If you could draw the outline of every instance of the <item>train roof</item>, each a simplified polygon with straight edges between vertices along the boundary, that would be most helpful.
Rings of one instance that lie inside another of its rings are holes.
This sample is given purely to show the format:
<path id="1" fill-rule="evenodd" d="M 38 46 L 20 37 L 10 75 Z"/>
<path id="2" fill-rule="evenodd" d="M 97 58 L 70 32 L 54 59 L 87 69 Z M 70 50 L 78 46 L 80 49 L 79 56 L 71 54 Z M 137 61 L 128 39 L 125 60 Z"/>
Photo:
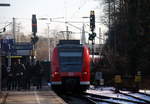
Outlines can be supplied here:
<path id="1" fill-rule="evenodd" d="M 57 43 L 57 47 L 82 47 L 84 45 L 80 44 L 80 40 L 61 40 L 60 40 L 58 45 Z"/>
<path id="2" fill-rule="evenodd" d="M 80 45 L 80 40 L 60 40 L 58 45 Z"/>

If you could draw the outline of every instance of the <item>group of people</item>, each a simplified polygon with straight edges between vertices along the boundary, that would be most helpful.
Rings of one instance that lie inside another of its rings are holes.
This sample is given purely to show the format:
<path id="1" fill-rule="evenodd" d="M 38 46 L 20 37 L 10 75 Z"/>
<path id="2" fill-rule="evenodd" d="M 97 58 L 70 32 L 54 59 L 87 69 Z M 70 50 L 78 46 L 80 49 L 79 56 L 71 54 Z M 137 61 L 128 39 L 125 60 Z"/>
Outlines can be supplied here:
<path id="1" fill-rule="evenodd" d="M 2 90 L 30 90 L 31 86 L 36 86 L 37 89 L 41 89 L 42 87 L 42 80 L 43 70 L 41 65 L 39 61 L 37 61 L 35 65 L 31 65 L 28 63 L 24 64 L 22 63 L 18 60 L 14 62 L 13 62 L 11 66 L 5 67 L 7 66 L 2 65 Z"/>

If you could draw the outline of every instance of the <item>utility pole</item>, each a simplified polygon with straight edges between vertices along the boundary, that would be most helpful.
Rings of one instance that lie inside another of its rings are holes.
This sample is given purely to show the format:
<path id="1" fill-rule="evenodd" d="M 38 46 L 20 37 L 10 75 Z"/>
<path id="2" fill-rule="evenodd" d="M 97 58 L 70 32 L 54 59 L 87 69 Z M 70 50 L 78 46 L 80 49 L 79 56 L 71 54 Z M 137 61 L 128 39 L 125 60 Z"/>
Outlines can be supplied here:
<path id="1" fill-rule="evenodd" d="M 85 32 L 86 34 L 85 27 L 84 19 L 89 18 L 90 17 L 83 17 L 82 16 L 83 20 L 82 33 L 81 39 L 81 43 L 84 44 L 88 44 L 86 43 L 86 39 Z"/>
<path id="2" fill-rule="evenodd" d="M 99 57 L 101 55 L 102 49 L 101 45 L 103 42 L 102 43 L 103 39 L 102 41 L 101 30 L 101 28 L 99 28 Z"/>
<path id="3" fill-rule="evenodd" d="M 102 44 L 102 40 L 101 37 L 102 39 L 101 32 L 101 28 L 99 28 L 99 44 Z"/>
<path id="4" fill-rule="evenodd" d="M 14 38 L 15 42 L 16 40 L 16 18 L 13 18 L 13 24 L 12 31 Z"/>
<path id="5" fill-rule="evenodd" d="M 66 31 L 60 31 L 60 33 L 65 34 L 66 34 L 66 39 L 69 40 L 69 36 L 72 32 L 73 31 L 69 31 L 68 26 L 66 26 Z"/>
<path id="6" fill-rule="evenodd" d="M 82 44 L 86 44 L 86 39 L 85 34 L 84 23 L 83 24 L 82 29 L 81 42 Z"/>
<path id="7" fill-rule="evenodd" d="M 9 43 L 8 45 L 8 49 L 9 47 L 8 51 L 7 55 L 8 53 L 8 67 L 11 68 L 11 47 L 10 49 L 11 45 Z"/>
<path id="8" fill-rule="evenodd" d="M 49 30 L 50 28 L 48 23 L 48 58 L 49 62 L 51 58 L 51 54 L 50 43 L 50 31 Z"/>
<path id="9" fill-rule="evenodd" d="M 14 38 L 15 43 L 16 41 L 16 19 L 14 17 L 13 19 L 12 32 L 14 34 L 12 34 Z M 10 44 L 8 44 L 9 48 L 9 50 L 7 54 L 8 56 L 8 67 L 11 68 L 11 57 Z"/>
<path id="10" fill-rule="evenodd" d="M 69 35 L 68 26 L 66 26 L 66 28 L 67 40 L 69 40 Z"/>
<path id="11" fill-rule="evenodd" d="M 17 25 L 16 28 L 16 33 L 17 31 L 16 35 L 17 33 L 16 38 L 16 42 L 21 42 L 22 40 L 21 41 L 20 30 L 21 26 L 20 25 L 22 24 L 19 23 L 15 25 Z"/>

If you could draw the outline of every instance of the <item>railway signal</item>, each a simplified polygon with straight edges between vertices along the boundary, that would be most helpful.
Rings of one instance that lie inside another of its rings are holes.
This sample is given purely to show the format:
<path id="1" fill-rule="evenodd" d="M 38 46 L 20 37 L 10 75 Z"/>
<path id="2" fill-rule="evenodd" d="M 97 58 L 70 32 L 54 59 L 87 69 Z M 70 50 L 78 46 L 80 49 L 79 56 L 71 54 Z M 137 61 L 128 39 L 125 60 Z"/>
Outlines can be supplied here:
<path id="1" fill-rule="evenodd" d="M 95 12 L 94 11 L 90 11 L 90 28 L 92 33 L 90 34 L 89 35 L 89 40 L 93 41 L 95 39 L 96 35 L 95 31 L 94 33 L 95 27 Z"/>
<path id="2" fill-rule="evenodd" d="M 37 35 L 36 37 L 37 29 L 37 21 L 35 13 L 33 16 L 32 14 L 32 29 L 33 37 L 31 38 L 31 42 L 33 45 L 33 51 L 32 49 L 33 53 L 36 53 L 35 50 L 36 52 L 35 47 L 36 43 L 38 40 L 39 39 Z M 35 58 L 36 54 L 32 54 L 32 61 L 33 65 L 35 62 Z"/>
<path id="3" fill-rule="evenodd" d="M 31 43 L 35 44 L 39 39 L 36 35 L 35 37 L 31 37 Z"/>
<path id="4" fill-rule="evenodd" d="M 94 11 L 90 11 L 90 28 L 92 32 L 94 31 L 95 27 L 95 12 Z"/>
<path id="5" fill-rule="evenodd" d="M 34 37 L 31 38 L 31 41 L 34 45 L 38 40 L 39 39 L 36 35 L 37 31 L 37 21 L 35 13 L 33 16 L 32 14 L 32 32 Z"/>
<path id="6" fill-rule="evenodd" d="M 91 33 L 93 34 L 89 34 L 89 40 L 94 40 L 96 36 L 96 33 Z"/>
<path id="7" fill-rule="evenodd" d="M 95 44 L 94 40 L 96 36 L 96 33 L 94 32 L 95 28 L 95 13 L 92 9 L 92 11 L 90 11 L 90 29 L 92 33 L 90 34 L 89 35 L 89 40 L 93 41 L 92 42 L 92 59 L 93 61 L 92 60 L 94 66 L 94 44 Z"/>
<path id="8" fill-rule="evenodd" d="M 37 22 L 36 15 L 32 15 L 32 31 L 35 38 L 37 31 Z"/>

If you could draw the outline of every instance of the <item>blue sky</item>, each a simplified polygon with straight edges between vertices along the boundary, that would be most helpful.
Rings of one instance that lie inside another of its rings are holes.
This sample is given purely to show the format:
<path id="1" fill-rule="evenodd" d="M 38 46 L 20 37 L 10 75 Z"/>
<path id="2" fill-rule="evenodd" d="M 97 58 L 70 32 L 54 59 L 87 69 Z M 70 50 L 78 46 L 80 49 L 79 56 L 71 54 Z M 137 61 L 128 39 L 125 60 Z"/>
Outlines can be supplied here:
<path id="1" fill-rule="evenodd" d="M 99 2 L 101 0 L 0 0 L 0 3 L 9 3 L 12 5 L 9 7 L 0 7 L 0 28 L 8 22 L 8 21 L 11 22 L 13 17 L 17 18 L 17 22 L 20 21 L 23 28 L 23 31 L 27 31 L 30 32 L 31 30 L 31 22 L 30 20 L 32 16 L 32 14 L 36 14 L 38 19 L 39 18 L 44 17 L 48 18 L 63 17 L 67 18 L 67 20 L 83 21 L 81 17 L 90 15 L 90 10 L 95 10 L 95 13 L 96 17 L 99 17 L 102 15 L 102 7 Z M 43 28 L 38 29 L 39 33 L 44 31 L 45 28 L 47 28 L 46 23 L 49 21 L 40 21 L 39 23 L 38 21 L 39 28 L 40 26 Z M 59 27 L 60 29 L 60 31 L 65 28 L 65 26 L 64 24 L 54 23 L 52 24 L 51 25 L 51 29 L 53 29 Z M 80 27 L 82 27 L 82 24 L 74 24 Z M 95 21 L 99 21 L 100 19 L 101 18 L 97 18 L 97 20 Z M 88 21 L 90 20 L 85 19 L 84 21 Z M 65 20 L 61 20 L 59 21 L 63 21 Z M 72 29 L 71 26 L 70 29 Z M 72 30 L 75 31 L 77 30 Z"/>
<path id="2" fill-rule="evenodd" d="M 45 16 L 54 17 L 65 16 L 67 10 L 67 16 L 69 17 L 73 15 L 80 16 L 78 15 L 83 16 L 84 14 L 84 16 L 89 14 L 89 10 L 91 9 L 95 9 L 96 6 L 98 6 L 98 2 L 97 2 L 93 0 L 0 0 L 0 3 L 6 1 L 9 3 L 10 1 L 11 6 L 9 7 L 0 7 L 0 17 L 4 17 L 9 18 L 16 17 L 20 18 L 24 17 L 26 18 L 31 17 L 32 14 L 37 14 L 39 16 Z"/>

